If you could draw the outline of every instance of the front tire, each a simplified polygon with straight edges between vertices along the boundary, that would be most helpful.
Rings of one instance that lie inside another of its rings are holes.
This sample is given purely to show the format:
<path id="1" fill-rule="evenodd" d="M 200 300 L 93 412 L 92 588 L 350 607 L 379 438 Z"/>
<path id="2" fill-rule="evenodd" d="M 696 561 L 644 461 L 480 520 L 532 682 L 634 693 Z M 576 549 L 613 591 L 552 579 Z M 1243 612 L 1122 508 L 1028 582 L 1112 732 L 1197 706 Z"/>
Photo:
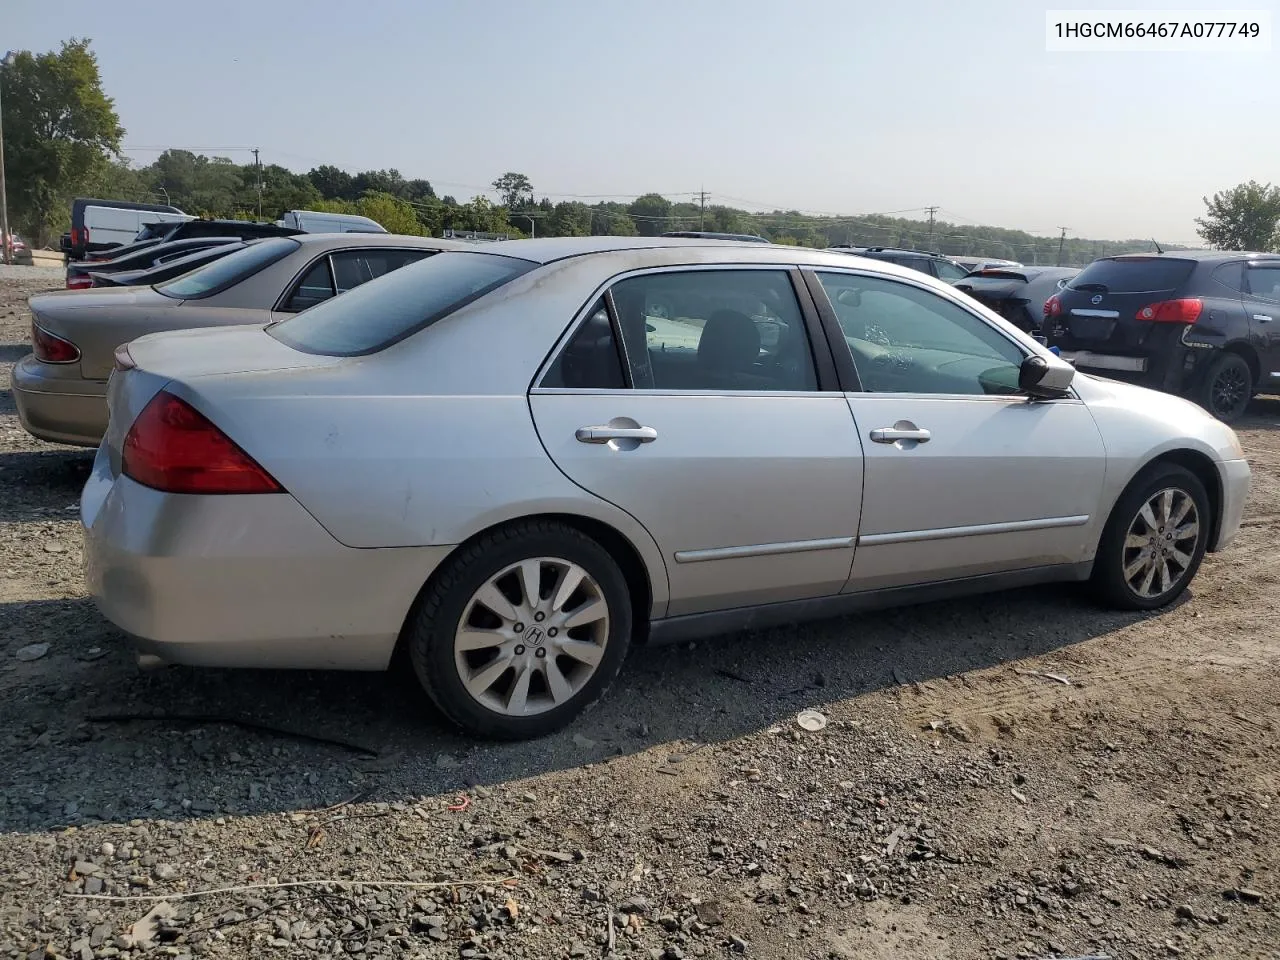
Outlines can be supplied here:
<path id="1" fill-rule="evenodd" d="M 543 736 L 567 725 L 602 696 L 621 668 L 632 633 L 632 611 L 627 583 L 616 563 L 600 545 L 573 527 L 548 521 L 529 521 L 486 534 L 454 556 L 433 580 L 414 614 L 407 637 L 409 659 L 418 682 L 442 713 L 469 734 L 490 739 L 517 740 Z"/>
<path id="2" fill-rule="evenodd" d="M 1150 610 L 1168 605 L 1183 592 L 1197 573 L 1207 546 L 1211 520 L 1209 499 L 1202 481 L 1186 468 L 1170 463 L 1156 465 L 1134 481 L 1117 502 L 1106 525 L 1094 564 L 1092 584 L 1100 599 L 1114 607 L 1130 610 Z"/>
<path id="3" fill-rule="evenodd" d="M 1252 371 L 1244 358 L 1234 353 L 1223 353 L 1210 364 L 1197 401 L 1216 418 L 1227 423 L 1233 422 L 1243 415 L 1253 395 L 1254 389 Z"/>

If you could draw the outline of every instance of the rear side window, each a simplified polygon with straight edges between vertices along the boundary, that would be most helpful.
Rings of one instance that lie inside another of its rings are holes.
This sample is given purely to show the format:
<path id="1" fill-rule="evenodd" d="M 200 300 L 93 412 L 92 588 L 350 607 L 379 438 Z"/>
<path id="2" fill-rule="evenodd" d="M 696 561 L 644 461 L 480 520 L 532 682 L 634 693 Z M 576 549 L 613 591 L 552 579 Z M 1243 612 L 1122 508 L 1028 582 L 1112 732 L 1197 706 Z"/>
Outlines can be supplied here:
<path id="1" fill-rule="evenodd" d="M 1073 290 L 1093 290 L 1115 294 L 1134 293 L 1150 293 L 1175 290 L 1189 278 L 1195 266 L 1195 261 L 1162 257 L 1146 258 L 1126 258 L 1097 260 L 1090 264 L 1066 286 Z"/>
<path id="2" fill-rule="evenodd" d="M 202 268 L 155 286 L 158 292 L 176 299 L 197 299 L 209 296 L 245 279 L 295 251 L 300 246 L 296 241 L 285 238 L 273 238 L 247 244 L 244 249 L 217 260 Z"/>
<path id="3" fill-rule="evenodd" d="M 299 315 L 274 324 L 267 329 L 279 341 L 304 352 L 332 356 L 355 356 L 375 353 L 407 337 L 538 266 L 535 262 L 499 255 L 465 252 L 445 252 L 385 275 L 376 282 L 363 284 L 348 294 L 323 302 Z"/>

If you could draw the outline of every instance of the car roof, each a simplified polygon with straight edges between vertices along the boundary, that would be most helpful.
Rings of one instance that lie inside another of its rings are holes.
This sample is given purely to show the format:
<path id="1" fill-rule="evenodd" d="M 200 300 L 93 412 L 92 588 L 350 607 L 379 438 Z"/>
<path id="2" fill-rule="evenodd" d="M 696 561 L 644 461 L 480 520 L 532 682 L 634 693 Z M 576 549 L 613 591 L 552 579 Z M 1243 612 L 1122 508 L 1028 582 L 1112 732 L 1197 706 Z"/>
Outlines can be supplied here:
<path id="1" fill-rule="evenodd" d="M 459 241 L 428 237 L 387 233 L 337 232 L 333 233 L 306 233 L 294 234 L 281 238 L 295 241 L 307 247 L 313 246 L 350 247 L 418 247 L 426 249 L 472 251 L 476 249 L 476 245 Z M 277 239 L 272 236 L 263 239 Z"/>
<path id="2" fill-rule="evenodd" d="M 1189 260 L 1199 262 L 1218 262 L 1239 259 L 1280 259 L 1280 254 L 1270 254 L 1265 252 L 1190 249 L 1186 250 L 1169 250 L 1162 253 L 1151 252 L 1122 254 L 1101 258 L 1114 261 L 1139 260 Z"/>
<path id="3" fill-rule="evenodd" d="M 855 254 L 803 247 L 745 242 L 661 237 L 599 237 L 548 238 L 499 241 L 479 246 L 464 244 L 465 248 L 476 253 L 504 255 L 543 264 L 574 258 L 601 256 L 625 257 L 634 268 L 679 264 L 723 264 L 727 263 L 796 265 L 801 266 L 850 268 L 852 261 L 861 261 L 861 266 L 870 271 L 919 281 L 922 276 L 918 272 L 885 260 L 859 257 Z"/>

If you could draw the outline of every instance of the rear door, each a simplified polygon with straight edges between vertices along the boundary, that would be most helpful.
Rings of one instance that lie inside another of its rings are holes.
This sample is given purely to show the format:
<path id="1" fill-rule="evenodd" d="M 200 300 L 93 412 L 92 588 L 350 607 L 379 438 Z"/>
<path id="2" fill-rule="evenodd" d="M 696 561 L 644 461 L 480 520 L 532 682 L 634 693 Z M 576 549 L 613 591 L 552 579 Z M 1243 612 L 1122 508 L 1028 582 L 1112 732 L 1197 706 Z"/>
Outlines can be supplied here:
<path id="1" fill-rule="evenodd" d="M 863 591 L 1035 568 L 1075 564 L 1090 558 L 1098 533 L 1098 512 L 1106 461 L 1101 436 L 1087 408 L 1075 397 L 1032 403 L 1015 388 L 1025 349 L 984 318 L 926 286 L 899 279 L 823 269 L 817 272 L 822 307 L 839 327 L 831 332 L 848 348 L 856 384 L 846 395 L 864 448 L 864 492 L 859 539 L 848 591 Z"/>
<path id="2" fill-rule="evenodd" d="M 1245 286 L 1245 308 L 1249 318 L 1251 337 L 1258 348 L 1261 359 L 1262 373 L 1259 388 L 1266 392 L 1273 392 L 1280 388 L 1280 260 L 1256 260 L 1249 263 L 1244 272 Z"/>
<path id="3" fill-rule="evenodd" d="M 621 278 L 590 308 L 530 394 L 530 405 L 541 440 L 557 466 L 579 486 L 623 509 L 645 526 L 663 552 L 670 586 L 669 616 L 838 594 L 847 580 L 854 553 L 862 491 L 862 451 L 811 304 L 797 272 L 783 267 L 726 266 L 644 271 Z"/>

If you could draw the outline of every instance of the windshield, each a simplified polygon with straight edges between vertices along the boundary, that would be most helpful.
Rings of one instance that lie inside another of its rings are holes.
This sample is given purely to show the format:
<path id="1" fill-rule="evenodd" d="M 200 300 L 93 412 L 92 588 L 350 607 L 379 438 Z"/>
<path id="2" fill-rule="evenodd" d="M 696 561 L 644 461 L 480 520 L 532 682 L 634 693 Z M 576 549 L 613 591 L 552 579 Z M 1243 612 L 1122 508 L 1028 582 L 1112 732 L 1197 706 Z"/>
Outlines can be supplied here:
<path id="1" fill-rule="evenodd" d="M 284 344 L 305 352 L 333 356 L 355 356 L 377 352 L 424 328 L 491 291 L 535 268 L 537 263 L 505 256 L 466 252 L 445 252 L 385 275 L 269 327 L 268 332 Z"/>
<path id="2" fill-rule="evenodd" d="M 1192 260 L 1153 257 L 1128 257 L 1124 258 L 1095 260 L 1067 284 L 1068 289 L 1116 293 L 1149 293 L 1176 289 L 1189 277 L 1195 265 Z"/>
<path id="3" fill-rule="evenodd" d="M 245 279 L 296 250 L 301 245 L 296 241 L 286 238 L 271 238 L 248 243 L 245 248 L 165 283 L 157 284 L 154 289 L 167 296 L 177 299 L 197 299 L 209 296 Z"/>

